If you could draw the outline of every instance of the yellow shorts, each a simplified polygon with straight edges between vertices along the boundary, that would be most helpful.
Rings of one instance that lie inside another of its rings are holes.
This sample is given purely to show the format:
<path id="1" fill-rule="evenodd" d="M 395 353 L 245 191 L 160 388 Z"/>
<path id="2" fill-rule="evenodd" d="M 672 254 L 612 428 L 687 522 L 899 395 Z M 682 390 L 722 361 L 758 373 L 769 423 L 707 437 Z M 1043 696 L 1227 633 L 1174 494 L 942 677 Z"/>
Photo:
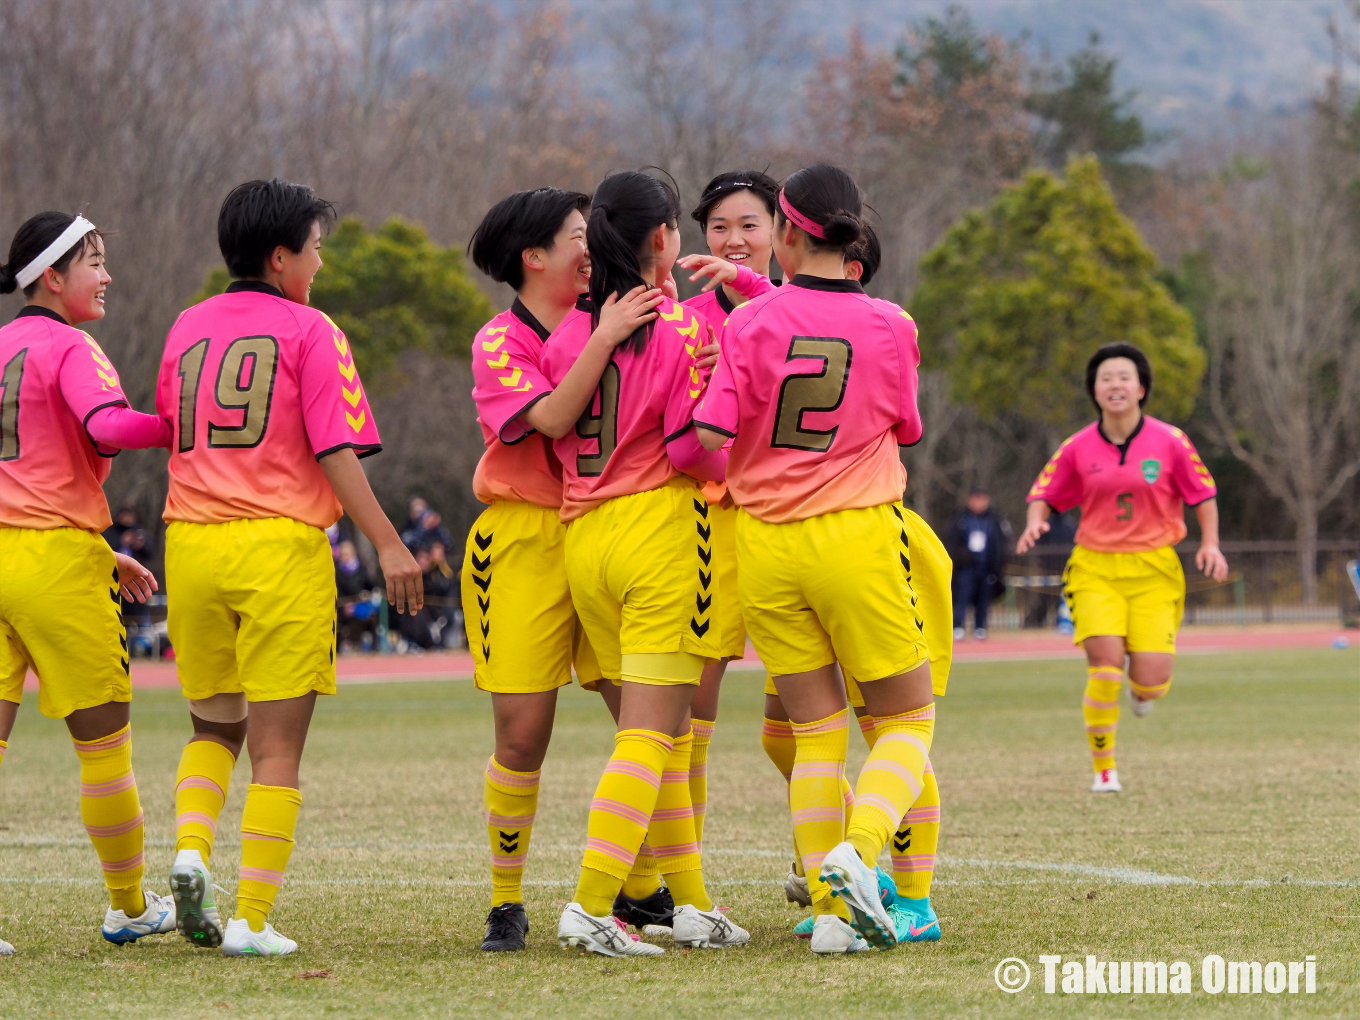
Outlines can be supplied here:
<path id="1" fill-rule="evenodd" d="M 496 693 L 541 693 L 571 683 L 573 662 L 583 686 L 591 686 L 600 679 L 599 669 L 572 604 L 567 578 L 564 547 L 566 530 L 556 509 L 525 502 L 496 501 L 478 517 L 468 537 L 461 578 L 462 596 L 468 640 L 474 663 L 474 680 L 477 688 Z"/>
<path id="2" fill-rule="evenodd" d="M 321 529 L 289 518 L 237 519 L 215 524 L 170 521 L 166 535 L 166 582 L 169 636 L 176 653 L 177 672 L 185 697 L 200 700 L 224 693 L 245 693 L 249 701 L 273 701 L 299 697 L 308 693 L 335 694 L 336 684 L 335 655 L 336 601 L 335 569 L 327 537 Z"/>
<path id="3" fill-rule="evenodd" d="M 1183 571 L 1173 546 L 1167 546 L 1154 551 L 1130 553 L 1104 553 L 1076 547 L 1064 571 L 1064 592 L 1075 627 L 1074 642 L 1078 644 L 1092 636 L 1122 636 L 1129 651 L 1176 653 L 1176 635 L 1183 614 L 1186 588 Z"/>
<path id="4" fill-rule="evenodd" d="M 621 678 L 625 656 L 685 652 L 705 658 L 720 657 L 714 607 L 717 590 L 712 561 L 711 510 L 696 482 L 681 476 L 654 490 L 613 498 L 566 525 L 565 558 L 572 599 L 598 661 L 602 675 L 612 680 Z"/>
<path id="5" fill-rule="evenodd" d="M 39 679 L 39 710 L 49 718 L 64 718 L 77 710 L 132 700 L 128 657 L 114 553 L 100 535 L 74 528 L 38 529 L 0 527 L 0 699 L 20 703 L 26 674 L 30 667 Z"/>
<path id="6" fill-rule="evenodd" d="M 712 524 L 712 536 L 715 582 L 718 587 L 718 596 L 714 609 L 719 638 L 719 653 L 722 658 L 740 659 L 744 656 L 746 644 L 746 630 L 740 608 L 736 551 L 736 528 L 737 510 L 733 507 L 725 508 L 711 503 L 708 515 Z"/>
<path id="7" fill-rule="evenodd" d="M 741 510 L 738 518 L 737 543 L 743 617 L 757 651 L 768 670 L 776 676 L 818 669 L 839 660 L 845 673 L 864 683 L 907 672 L 928 660 L 924 625 L 910 577 L 910 546 L 902 507 L 897 503 L 831 513 L 789 523 L 767 524 Z"/>

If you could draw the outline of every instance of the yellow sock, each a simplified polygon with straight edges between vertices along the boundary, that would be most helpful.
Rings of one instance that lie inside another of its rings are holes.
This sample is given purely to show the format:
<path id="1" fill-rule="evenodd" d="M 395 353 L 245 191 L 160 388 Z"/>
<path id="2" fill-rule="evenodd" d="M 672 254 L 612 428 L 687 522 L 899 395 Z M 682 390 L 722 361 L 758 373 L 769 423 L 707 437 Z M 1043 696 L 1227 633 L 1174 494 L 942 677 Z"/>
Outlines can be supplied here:
<path id="1" fill-rule="evenodd" d="M 689 772 L 689 784 L 696 843 L 702 849 L 708 795 L 707 776 L 707 763 L 709 746 L 716 722 L 711 720 L 703 720 L 695 718 L 692 722 L 693 739 Z"/>
<path id="2" fill-rule="evenodd" d="M 711 910 L 713 905 L 705 889 L 699 848 L 696 840 L 690 790 L 692 735 L 687 732 L 676 739 L 663 771 L 661 784 L 651 817 L 648 835 L 661 873 L 665 878 L 676 905 L 692 905 L 701 910 Z"/>
<path id="3" fill-rule="evenodd" d="M 637 900 L 644 899 L 656 892 L 661 886 L 658 863 L 648 842 L 644 840 L 635 859 L 633 868 L 624 882 L 621 890 L 624 896 Z"/>
<path id="4" fill-rule="evenodd" d="M 825 855 L 844 838 L 844 803 L 842 788 L 848 737 L 847 709 L 807 724 L 792 723 L 796 744 L 796 758 L 791 777 L 789 796 L 796 845 L 801 856 L 815 916 L 834 912 L 829 889 L 820 879 L 820 868 Z"/>
<path id="5" fill-rule="evenodd" d="M 100 861 L 113 908 L 135 918 L 146 909 L 141 886 L 144 870 L 144 819 L 132 766 L 130 728 L 129 724 L 114 733 L 94 741 L 73 740 L 80 763 L 81 792 L 80 805 L 82 820 Z"/>
<path id="6" fill-rule="evenodd" d="M 853 844 L 863 860 L 871 867 L 875 865 L 879 853 L 898 827 L 903 816 L 920 795 L 924 787 L 924 773 L 933 736 L 935 710 L 932 704 L 911 712 L 875 718 L 875 742 L 858 780 L 854 813 L 846 832 L 846 839 Z"/>
<path id="7" fill-rule="evenodd" d="M 242 847 L 237 896 L 237 916 L 247 920 L 252 931 L 262 931 L 281 885 L 294 844 L 295 829 L 302 800 L 300 791 L 291 788 L 268 786 L 252 783 L 249 787 L 243 811 L 241 826 Z"/>
<path id="8" fill-rule="evenodd" d="M 761 742 L 768 757 L 788 783 L 795 763 L 796 747 L 791 724 L 788 720 L 781 720 L 764 717 Z M 795 839 L 793 871 L 800 876 L 804 874 L 801 857 L 798 853 Z"/>
<path id="9" fill-rule="evenodd" d="M 0 740 L 0 763 L 2 763 L 8 746 L 7 741 Z"/>
<path id="10" fill-rule="evenodd" d="M 1172 680 L 1170 676 L 1162 684 L 1147 686 L 1141 685 L 1131 674 L 1129 680 L 1131 691 L 1138 699 L 1146 701 L 1160 699 L 1168 693 Z"/>
<path id="11" fill-rule="evenodd" d="M 1123 671 L 1116 667 L 1089 667 L 1087 684 L 1083 702 L 1083 713 L 1093 769 L 1096 773 L 1115 768 L 1114 750 L 1119 712 L 1119 695 L 1123 677 Z"/>
<path id="12" fill-rule="evenodd" d="M 660 732 L 638 729 L 627 729 L 616 732 L 614 752 L 600 779 L 589 813 L 587 844 L 575 900 L 589 915 L 606 916 L 632 867 L 647 830 L 661 785 L 661 778 L 675 739 Z"/>
<path id="13" fill-rule="evenodd" d="M 487 762 L 484 785 L 484 808 L 491 850 L 492 907 L 514 902 L 523 902 L 522 877 L 536 811 L 541 772 L 515 772 L 499 764 L 493 755 Z"/>
<path id="14" fill-rule="evenodd" d="M 899 896 L 914 899 L 929 896 L 933 877 L 941 818 L 939 789 L 931 762 L 926 761 L 922 793 L 903 817 L 897 830 L 892 836 L 890 850 L 896 889 Z"/>
<path id="15" fill-rule="evenodd" d="M 876 737 L 875 721 L 873 716 L 867 714 L 857 715 L 858 723 L 863 737 L 869 749 L 872 750 Z"/>
<path id="16" fill-rule="evenodd" d="M 224 805 L 236 759 L 229 749 L 217 742 L 208 740 L 192 740 L 184 747 L 177 771 L 175 792 L 176 832 L 175 850 L 197 849 L 206 863 L 209 859 L 213 849 L 219 815 Z"/>

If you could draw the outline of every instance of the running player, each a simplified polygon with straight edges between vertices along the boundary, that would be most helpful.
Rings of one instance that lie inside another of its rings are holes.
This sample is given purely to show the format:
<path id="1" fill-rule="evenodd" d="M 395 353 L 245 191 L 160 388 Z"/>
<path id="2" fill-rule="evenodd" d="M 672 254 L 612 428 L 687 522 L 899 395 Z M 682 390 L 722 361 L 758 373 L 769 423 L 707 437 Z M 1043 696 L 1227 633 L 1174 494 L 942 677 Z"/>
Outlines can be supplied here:
<path id="1" fill-rule="evenodd" d="M 658 317 L 617 349 L 602 375 L 595 398 L 573 431 L 555 442 L 564 477 L 562 517 L 567 523 L 565 553 L 572 598 L 605 677 L 619 688 L 616 746 L 591 803 L 586 850 L 576 894 L 559 918 L 558 941 L 607 956 L 658 955 L 660 947 L 631 940 L 610 912 L 646 836 L 675 902 L 672 933 L 676 944 L 713 947 L 744 943 L 750 936 L 715 909 L 704 885 L 689 788 L 691 747 L 690 702 L 706 660 L 718 657 L 713 605 L 720 593 L 713 580 L 710 510 L 696 479 L 721 479 L 726 456 L 704 452 L 690 423 L 705 381 L 696 359 L 708 328 L 701 318 L 667 298 L 658 308 Z M 587 235 L 591 261 L 590 304 L 565 318 L 547 345 L 542 368 L 550 384 L 560 384 L 587 344 L 607 299 L 666 279 L 679 251 L 678 198 L 671 188 L 645 173 L 623 172 L 607 176 L 594 193 Z"/>
<path id="2" fill-rule="evenodd" d="M 1085 383 L 1099 420 L 1065 440 L 1042 470 L 1030 492 L 1026 526 L 1017 543 L 1017 553 L 1024 555 L 1047 530 L 1050 513 L 1082 507 L 1074 550 L 1064 572 L 1064 593 L 1075 625 L 1074 642 L 1084 646 L 1089 662 L 1083 712 L 1094 774 L 1092 792 L 1121 792 L 1114 754 L 1120 690 L 1127 660 L 1133 713 L 1144 717 L 1169 690 L 1185 593 L 1185 577 L 1174 546 L 1187 536 L 1183 505 L 1194 506 L 1202 537 L 1195 566 L 1219 583 L 1227 578 L 1228 565 L 1219 548 L 1216 484 L 1185 433 L 1141 412 L 1154 383 L 1145 353 L 1129 343 L 1111 343 L 1100 348 L 1088 362 Z"/>
<path id="3" fill-rule="evenodd" d="M 102 236 L 87 219 L 59 212 L 45 212 L 28 219 L 16 233 L 0 273 L 0 295 L 22 289 L 27 303 L 12 322 L 0 329 L 0 760 L 6 748 L 29 668 L 39 677 L 39 711 L 66 722 L 80 763 L 80 813 L 102 867 L 111 902 L 101 929 L 104 939 L 121 944 L 175 928 L 172 898 L 144 891 L 144 821 L 131 759 L 129 660 L 119 595 L 143 601 L 158 587 L 151 574 L 128 557 L 117 556 L 100 535 L 112 523 L 102 486 L 119 449 L 169 446 L 169 423 L 131 410 L 115 369 L 96 341 L 77 326 L 103 318 L 108 275 Z M 0 942 L 0 955 L 14 950 Z"/>
<path id="4" fill-rule="evenodd" d="M 620 300 L 612 295 L 603 307 L 598 327 L 556 389 L 546 381 L 539 366 L 547 338 L 588 288 L 590 268 L 585 246 L 587 195 L 550 188 L 516 193 L 494 205 L 477 228 L 470 245 L 472 260 L 485 274 L 517 291 L 514 303 L 480 330 L 473 344 L 474 395 L 486 448 L 474 477 L 474 494 L 490 507 L 480 515 L 469 534 L 462 573 L 463 602 L 476 686 L 491 693 L 496 748 L 487 765 L 483 797 L 491 849 L 492 903 L 481 948 L 487 951 L 523 950 L 529 924 L 523 903 L 522 878 L 536 810 L 542 764 L 552 733 L 558 688 L 570 682 L 573 663 L 584 686 L 601 679 L 571 602 L 563 550 L 562 472 L 550 443 L 571 429 L 592 397 L 615 346 L 654 317 L 661 292 L 639 287 Z"/>
<path id="5" fill-rule="evenodd" d="M 224 201 L 218 219 L 218 244 L 234 281 L 225 292 L 183 311 L 169 333 L 159 375 L 158 407 L 175 425 L 166 511 L 169 630 L 195 733 L 183 752 L 176 779 L 176 860 L 170 876 L 181 932 L 193 945 L 220 946 L 226 956 L 291 954 L 298 946 L 266 922 L 292 851 L 300 804 L 299 765 L 317 694 L 335 693 L 335 579 L 325 530 L 345 512 L 377 548 L 389 598 L 400 612 L 423 605 L 420 570 L 374 498 L 358 460 L 382 448 L 349 344 L 329 317 L 307 306 L 312 281 L 321 264 L 319 239 L 334 210 L 307 187 L 275 179 L 241 184 Z M 243 810 L 237 916 L 222 927 L 207 865 L 236 757 L 248 735 L 253 776 Z"/>
<path id="6" fill-rule="evenodd" d="M 839 168 L 819 164 L 796 172 L 784 184 L 775 225 L 775 253 L 790 283 L 734 311 L 728 320 L 713 384 L 695 416 L 700 441 L 711 451 L 733 438 L 727 482 L 739 508 L 737 539 L 743 617 L 791 720 L 796 750 L 790 785 L 796 840 L 807 874 L 816 919 L 811 946 L 819 954 L 862 950 L 867 942 L 886 948 L 904 939 L 881 900 L 873 863 L 923 789 L 933 727 L 932 683 L 924 625 L 911 584 L 911 549 L 901 499 L 906 480 L 897 445 L 918 442 L 922 430 L 916 406 L 917 331 L 905 311 L 865 296 L 860 285 L 845 278 L 845 251 L 862 235 L 862 196 L 855 182 Z M 875 727 L 876 741 L 861 774 L 848 827 L 842 790 L 847 742 L 846 689 L 835 669 L 838 660 L 859 685 Z"/>

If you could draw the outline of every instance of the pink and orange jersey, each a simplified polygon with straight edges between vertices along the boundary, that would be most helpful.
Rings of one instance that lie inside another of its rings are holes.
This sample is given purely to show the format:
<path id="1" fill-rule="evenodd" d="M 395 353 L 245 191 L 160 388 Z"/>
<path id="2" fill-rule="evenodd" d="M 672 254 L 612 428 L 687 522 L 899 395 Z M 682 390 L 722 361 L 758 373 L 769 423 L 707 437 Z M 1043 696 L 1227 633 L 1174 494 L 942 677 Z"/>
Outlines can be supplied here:
<path id="1" fill-rule="evenodd" d="M 1065 440 L 1040 473 L 1028 495 L 1028 502 L 1043 500 L 1060 513 L 1079 505 L 1083 514 L 1075 538 L 1077 545 L 1098 552 L 1146 552 L 1178 543 L 1187 535 L 1183 505 L 1195 506 L 1217 496 L 1215 481 L 1183 431 L 1146 415 L 1122 447 L 1106 439 L 1097 421 Z"/>
<path id="2" fill-rule="evenodd" d="M 837 511 L 881 505 L 901 499 L 907 479 L 897 448 L 919 441 L 922 431 L 917 405 L 917 367 L 919 360 L 915 324 L 907 313 L 889 302 L 869 298 L 857 282 L 798 275 L 787 285 L 734 309 L 723 332 L 720 361 L 695 417 L 695 424 L 735 437 L 727 469 L 727 485 L 735 502 L 757 518 L 774 524 L 800 520 Z"/>
<path id="3" fill-rule="evenodd" d="M 351 447 L 361 458 L 381 450 L 379 435 L 348 342 L 337 326 L 321 311 L 288 300 L 272 286 L 254 281 L 236 281 L 223 293 L 183 311 L 168 335 L 158 380 L 157 410 L 174 422 L 165 520 L 215 524 L 236 519 L 291 518 L 323 529 L 338 520 L 342 509 L 318 461 L 327 455 Z"/>
<path id="4" fill-rule="evenodd" d="M 486 448 L 476 470 L 472 486 L 477 499 L 488 504 L 498 500 L 525 502 L 558 509 L 562 503 L 562 471 L 548 439 L 525 423 L 524 412 L 553 390 L 540 366 L 550 333 L 517 298 L 510 308 L 493 318 L 477 335 L 472 344 L 473 394 Z"/>
<path id="5" fill-rule="evenodd" d="M 700 315 L 720 333 L 728 318 L 737 306 L 732 304 L 723 287 L 718 285 L 714 290 L 696 295 L 682 302 L 686 307 L 692 309 Z M 777 286 L 773 281 L 745 266 L 738 266 L 738 276 L 732 287 L 749 300 L 774 290 Z"/>
<path id="6" fill-rule="evenodd" d="M 129 406 L 115 370 L 94 338 L 67 323 L 56 313 L 30 304 L 0 331 L 0 526 L 45 530 L 66 527 L 102 532 L 112 523 L 102 485 L 110 473 L 110 459 L 117 451 L 99 449 L 86 432 L 85 423 L 102 407 Z"/>
<path id="7" fill-rule="evenodd" d="M 553 443 L 565 480 L 561 516 L 568 522 L 613 497 L 654 490 L 681 473 L 667 457 L 666 444 L 688 431 L 707 376 L 696 367 L 696 351 L 706 340 L 707 322 L 686 307 L 666 298 L 658 308 L 653 334 L 639 354 L 628 344 L 617 347 L 591 402 L 575 429 Z M 589 305 L 582 300 L 552 334 L 543 356 L 543 371 L 552 386 L 559 384 L 586 344 L 592 332 Z"/>

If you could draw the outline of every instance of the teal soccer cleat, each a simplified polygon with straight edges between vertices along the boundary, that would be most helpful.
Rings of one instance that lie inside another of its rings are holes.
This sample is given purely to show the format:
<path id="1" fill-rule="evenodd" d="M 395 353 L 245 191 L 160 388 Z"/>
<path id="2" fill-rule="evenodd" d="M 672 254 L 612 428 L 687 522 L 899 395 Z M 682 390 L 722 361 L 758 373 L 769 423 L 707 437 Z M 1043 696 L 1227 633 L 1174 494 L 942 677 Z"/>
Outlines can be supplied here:
<path id="1" fill-rule="evenodd" d="M 898 943 L 906 942 L 937 941 L 942 937 L 938 918 L 927 897 L 912 899 L 900 897 L 888 909 L 888 914 L 894 924 Z"/>

